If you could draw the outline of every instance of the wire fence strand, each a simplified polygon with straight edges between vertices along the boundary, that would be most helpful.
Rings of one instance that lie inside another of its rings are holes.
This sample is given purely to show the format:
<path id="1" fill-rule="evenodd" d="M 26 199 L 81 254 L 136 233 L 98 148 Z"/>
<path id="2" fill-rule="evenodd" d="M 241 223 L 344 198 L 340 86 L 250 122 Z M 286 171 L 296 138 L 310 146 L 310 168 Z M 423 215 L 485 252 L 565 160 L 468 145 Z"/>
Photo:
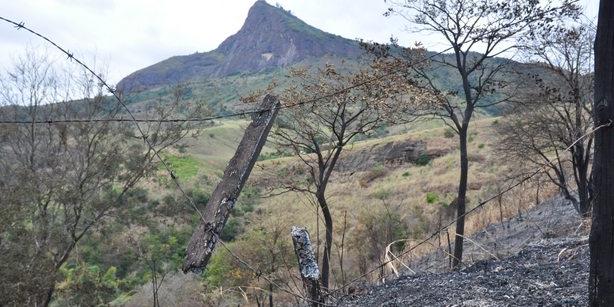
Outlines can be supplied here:
<path id="1" fill-rule="evenodd" d="M 448 229 L 459 220 L 468 216 L 475 212 L 498 197 L 508 192 L 539 174 L 545 170 L 540 169 L 523 178 L 519 181 L 511 185 L 507 188 L 485 200 L 481 202 L 476 206 L 445 225 L 441 227 L 424 239 L 395 257 L 399 258 L 410 253 L 422 245 L 428 242 L 436 236 Z M 338 288 L 328 293 L 327 295 L 331 295 L 338 292 L 359 281 L 371 274 L 383 268 L 390 263 L 395 262 L 394 258 L 380 264 L 367 272 L 355 278 Z"/>
<path id="2" fill-rule="evenodd" d="M 70 52 L 46 36 L 26 27 L 24 22 L 16 22 L 7 18 L 0 16 L 0 20 L 7 22 L 15 26 L 18 31 L 22 29 L 42 39 L 50 44 L 61 52 L 67 55 L 67 59 L 73 61 L 85 69 L 97 79 L 101 85 L 109 91 L 121 108 L 125 110 L 129 117 L 129 121 L 133 122 L 138 132 L 149 149 L 160 162 L 168 173 L 178 189 L 188 201 L 194 210 L 199 214 L 201 219 L 204 220 L 204 216 L 198 208 L 193 200 L 185 191 L 179 182 L 173 171 L 165 160 L 161 156 L 158 150 L 153 145 L 143 130 L 137 119 L 119 95 L 116 90 L 109 85 L 103 78 L 86 64 Z M 30 123 L 34 123 L 31 120 Z"/>
<path id="3" fill-rule="evenodd" d="M 0 16 L 0 20 L 10 23 L 18 30 L 22 29 L 44 40 L 66 55 L 68 60 L 72 60 L 93 75 L 112 95 L 120 106 L 126 111 L 128 118 L 79 119 L 43 120 L 38 121 L 0 120 L 0 124 L 34 124 L 75 123 L 120 122 L 132 122 L 149 148 L 160 161 L 171 177 L 176 186 L 204 221 L 204 216 L 195 204 L 192 198 L 187 195 L 168 164 L 154 147 L 146 136 L 139 123 L 162 122 L 174 123 L 189 122 L 201 122 L 227 118 L 245 116 L 270 111 L 272 109 L 256 109 L 229 114 L 198 118 L 183 118 L 163 119 L 137 118 L 131 111 L 118 94 L 103 78 L 82 61 L 74 56 L 69 50 L 64 48 L 49 38 L 25 26 L 24 22 L 16 22 L 10 19 Z M 352 284 L 381 269 L 396 259 L 408 254 L 422 245 L 427 243 L 436 236 L 447 230 L 459 220 L 470 215 L 497 198 L 536 176 L 545 170 L 539 169 L 500 192 L 481 202 L 476 206 L 434 232 L 424 239 L 390 260 L 384 262 L 365 273 L 355 278 L 336 289 L 325 294 L 327 298 L 336 293 L 343 290 Z M 324 95 L 315 97 L 307 100 L 279 107 L 281 109 L 291 108 L 316 102 L 323 99 L 334 97 L 356 88 L 393 76 L 401 71 L 403 68 L 369 79 Z M 282 287 L 264 275 L 265 280 L 282 291 L 308 302 L 314 302 L 301 295 Z M 221 240 L 222 246 L 235 258 L 246 267 L 255 273 L 260 274 L 251 265 L 230 250 Z M 425 62 L 452 49 L 448 48 L 424 59 L 414 64 L 415 65 Z M 609 127 L 612 122 L 600 126 L 580 138 L 576 142 L 602 128 Z"/>

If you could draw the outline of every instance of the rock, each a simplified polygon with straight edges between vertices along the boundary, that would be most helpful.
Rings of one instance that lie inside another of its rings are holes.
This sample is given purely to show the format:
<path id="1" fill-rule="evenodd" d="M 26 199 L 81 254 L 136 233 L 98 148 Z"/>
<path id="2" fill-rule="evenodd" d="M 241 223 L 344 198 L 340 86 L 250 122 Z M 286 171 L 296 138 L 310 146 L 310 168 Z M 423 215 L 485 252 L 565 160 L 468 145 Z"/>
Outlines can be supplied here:
<path id="1" fill-rule="evenodd" d="M 406 140 L 398 142 L 390 142 L 383 144 L 374 145 L 366 148 L 354 149 L 343 153 L 337 165 L 336 170 L 344 172 L 367 171 L 372 169 L 377 166 L 386 166 L 391 167 L 411 163 L 415 163 L 421 156 L 426 155 L 431 159 L 445 154 L 444 151 L 437 152 L 437 155 L 430 155 L 428 151 L 426 142 L 421 140 Z"/>

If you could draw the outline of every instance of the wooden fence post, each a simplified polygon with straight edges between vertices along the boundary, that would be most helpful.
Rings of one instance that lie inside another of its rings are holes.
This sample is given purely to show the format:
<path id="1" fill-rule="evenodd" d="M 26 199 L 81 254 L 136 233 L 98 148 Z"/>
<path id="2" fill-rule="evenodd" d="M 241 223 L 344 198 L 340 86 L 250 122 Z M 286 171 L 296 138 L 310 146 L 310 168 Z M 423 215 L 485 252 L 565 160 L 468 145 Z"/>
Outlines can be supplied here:
<path id="1" fill-rule="evenodd" d="M 279 109 L 280 101 L 274 96 L 268 94 L 258 108 L 263 111 L 252 114 L 252 121 L 247 128 L 235 154 L 226 167 L 222 180 L 216 187 L 206 206 L 202 221 L 193 234 L 187 248 L 187 255 L 182 269 L 186 273 L 190 271 L 199 271 L 205 268 L 213 252 L 219 236 L 240 193 L 251 172 L 270 131 Z"/>
<path id="2" fill-rule="evenodd" d="M 319 281 L 319 276 L 320 274 L 317 261 L 314 254 L 309 236 L 309 234 L 305 228 L 293 226 L 291 232 L 294 249 L 298 260 L 299 268 L 304 286 L 310 298 L 311 305 L 315 307 L 322 306 L 324 303 L 324 299 L 321 293 Z"/>

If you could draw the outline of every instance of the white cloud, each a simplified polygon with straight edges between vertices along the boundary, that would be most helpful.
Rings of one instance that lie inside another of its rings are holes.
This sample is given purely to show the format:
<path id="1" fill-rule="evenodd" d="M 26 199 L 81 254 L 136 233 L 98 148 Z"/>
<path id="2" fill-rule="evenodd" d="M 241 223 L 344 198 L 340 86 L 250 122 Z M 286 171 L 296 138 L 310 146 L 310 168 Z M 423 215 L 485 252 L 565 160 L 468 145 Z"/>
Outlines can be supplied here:
<path id="1" fill-rule="evenodd" d="M 227 37 L 239 30 L 254 0 L 235 0 L 229 1 L 207 0 L 167 0 L 161 1 L 139 0 L 1 0 L 2 4 L 1 16 L 20 21 L 51 38 L 71 51 L 90 59 L 95 56 L 107 64 L 111 72 L 110 81 L 114 83 L 131 72 L 172 56 L 212 50 Z M 442 45 L 432 36 L 406 32 L 402 20 L 381 16 L 387 6 L 383 0 L 277 0 L 283 7 L 308 23 L 325 31 L 349 38 L 361 38 L 384 42 L 392 35 L 398 36 L 405 45 L 422 40 L 429 49 L 442 50 Z M 8 65 L 13 55 L 22 51 L 26 44 L 39 46 L 43 43 L 23 31 L 17 31 L 3 21 L 0 25 L 0 66 Z M 588 15 L 596 16 L 598 0 L 582 0 L 589 8 Z M 276 0 L 268 0 L 272 5 Z"/>

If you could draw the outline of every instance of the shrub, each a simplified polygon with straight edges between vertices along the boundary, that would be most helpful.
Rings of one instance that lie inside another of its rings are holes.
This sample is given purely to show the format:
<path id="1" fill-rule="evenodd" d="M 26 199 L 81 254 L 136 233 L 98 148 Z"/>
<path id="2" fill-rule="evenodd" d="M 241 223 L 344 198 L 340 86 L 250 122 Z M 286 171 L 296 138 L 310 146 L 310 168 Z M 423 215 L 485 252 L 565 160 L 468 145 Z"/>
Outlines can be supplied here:
<path id="1" fill-rule="evenodd" d="M 372 198 L 373 197 L 380 200 L 384 200 L 388 198 L 389 198 L 392 193 L 389 189 L 380 189 L 371 194 Z"/>
<path id="2" fill-rule="evenodd" d="M 437 202 L 438 202 L 439 198 L 438 194 L 434 192 L 427 192 L 426 197 L 426 202 L 429 204 L 433 204 Z"/>
<path id="3" fill-rule="evenodd" d="M 447 128 L 444 132 L 444 137 L 447 138 L 453 138 L 455 136 L 455 132 L 450 128 Z"/>
<path id="4" fill-rule="evenodd" d="M 407 171 L 403 173 L 402 176 L 405 177 L 409 177 L 411 175 L 410 172 Z"/>
<path id="5" fill-rule="evenodd" d="M 482 149 L 486 146 L 484 145 L 486 144 L 482 143 L 478 145 L 478 148 Z"/>
<path id="6" fill-rule="evenodd" d="M 243 232 L 243 227 L 240 222 L 240 220 L 232 216 L 230 216 L 226 224 L 222 230 L 220 237 L 223 241 L 233 241 L 239 234 Z"/>
<path id="7" fill-rule="evenodd" d="M 277 151 L 276 152 L 262 153 L 259 155 L 258 159 L 259 161 L 263 161 L 267 160 L 276 159 L 284 157 L 292 156 L 292 154 L 287 152 Z"/>
<path id="8" fill-rule="evenodd" d="M 431 160 L 429 156 L 428 155 L 423 153 L 416 159 L 415 164 L 420 166 L 424 166 L 430 163 Z"/>

